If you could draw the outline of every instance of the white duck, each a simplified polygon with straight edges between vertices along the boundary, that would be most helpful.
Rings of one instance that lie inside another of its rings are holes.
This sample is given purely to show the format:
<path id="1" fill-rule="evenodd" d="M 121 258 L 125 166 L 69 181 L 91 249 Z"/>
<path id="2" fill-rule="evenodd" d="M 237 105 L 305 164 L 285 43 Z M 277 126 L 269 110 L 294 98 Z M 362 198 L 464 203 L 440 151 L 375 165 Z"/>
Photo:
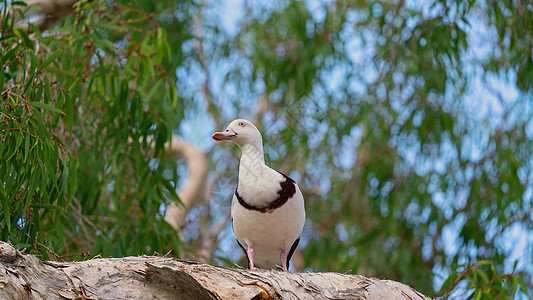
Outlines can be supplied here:
<path id="1" fill-rule="evenodd" d="M 272 269 L 281 264 L 282 270 L 288 270 L 289 261 L 297 246 L 304 226 L 305 219 L 304 200 L 297 183 L 286 175 L 272 169 L 265 164 L 261 134 L 254 124 L 244 119 L 238 119 L 231 122 L 225 131 L 213 133 L 212 138 L 216 141 L 229 140 L 240 146 L 242 153 L 239 168 L 239 181 L 232 200 L 231 213 L 234 233 L 238 243 L 247 257 L 250 269 L 255 270 L 259 268 Z"/>

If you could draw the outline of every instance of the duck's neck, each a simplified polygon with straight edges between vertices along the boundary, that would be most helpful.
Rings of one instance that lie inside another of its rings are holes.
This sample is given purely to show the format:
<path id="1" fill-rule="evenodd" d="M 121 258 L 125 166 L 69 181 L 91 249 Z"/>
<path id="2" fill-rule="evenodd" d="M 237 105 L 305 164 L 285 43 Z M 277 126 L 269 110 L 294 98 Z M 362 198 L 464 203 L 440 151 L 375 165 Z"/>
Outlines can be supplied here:
<path id="1" fill-rule="evenodd" d="M 263 147 L 262 144 L 246 144 L 240 147 L 242 152 L 239 168 L 239 181 L 244 178 L 249 176 L 256 177 L 262 177 L 265 168 L 267 168 L 265 164 Z"/>

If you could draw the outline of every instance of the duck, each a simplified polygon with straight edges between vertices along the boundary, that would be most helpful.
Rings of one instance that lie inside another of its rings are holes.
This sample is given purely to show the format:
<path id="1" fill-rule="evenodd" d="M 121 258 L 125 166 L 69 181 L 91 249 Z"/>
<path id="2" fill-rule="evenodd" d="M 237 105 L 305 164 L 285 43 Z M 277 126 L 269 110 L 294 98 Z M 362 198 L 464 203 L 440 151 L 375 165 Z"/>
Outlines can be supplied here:
<path id="1" fill-rule="evenodd" d="M 271 168 L 265 164 L 262 136 L 259 130 L 251 121 L 244 119 L 236 119 L 230 123 L 224 131 L 213 133 L 212 138 L 216 141 L 230 141 L 237 145 L 241 151 L 238 173 L 238 183 L 233 194 L 231 209 L 231 220 L 234 234 L 238 244 L 244 253 L 248 261 L 248 268 L 252 270 L 263 269 L 280 269 L 288 271 L 290 260 L 299 243 L 305 222 L 305 211 L 304 198 L 297 183 L 285 174 Z"/>

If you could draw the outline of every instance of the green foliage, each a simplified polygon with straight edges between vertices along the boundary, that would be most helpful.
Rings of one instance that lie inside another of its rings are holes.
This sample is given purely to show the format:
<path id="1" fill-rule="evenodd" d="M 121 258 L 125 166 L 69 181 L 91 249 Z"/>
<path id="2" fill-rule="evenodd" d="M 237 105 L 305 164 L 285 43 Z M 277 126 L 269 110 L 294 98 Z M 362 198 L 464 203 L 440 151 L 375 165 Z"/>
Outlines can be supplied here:
<path id="1" fill-rule="evenodd" d="M 171 52 L 166 31 L 151 20 L 152 16 L 129 7 L 118 6 L 109 2 L 77 2 L 75 17 L 67 20 L 55 30 L 29 35 L 4 23 L 2 29 L 2 64 L 5 71 L 2 78 L 3 93 L 0 119 L 3 163 L 0 167 L 3 185 L 0 194 L 2 201 L 2 238 L 10 240 L 20 247 L 33 247 L 39 244 L 66 257 L 88 251 L 115 256 L 168 251 L 169 247 L 179 252 L 180 244 L 173 229 L 164 222 L 161 207 L 171 201 L 179 201 L 175 191 L 177 177 L 164 175 L 164 171 L 175 169 L 175 164 L 164 158 L 164 144 L 171 139 L 172 128 L 177 127 L 183 110 L 178 101 L 173 80 L 162 66 L 168 66 Z"/>
<path id="2" fill-rule="evenodd" d="M 56 132 L 59 125 L 59 119 L 64 117 L 63 106 L 68 97 L 65 91 L 56 86 L 53 76 L 43 71 L 58 55 L 42 58 L 37 56 L 35 51 L 36 45 L 24 31 L 18 29 L 9 30 L 9 20 L 5 17 L 2 27 L 2 65 L 4 71 L 0 77 L 0 84 L 2 91 L 0 109 L 0 139 L 2 146 L 2 162 L 0 166 L 1 182 L 0 188 L 2 231 L 2 238 L 16 242 L 18 247 L 31 247 L 35 250 L 37 241 L 43 241 L 43 234 L 53 229 L 64 210 L 72 199 L 75 177 L 68 176 L 72 166 L 72 158 L 65 145 Z"/>
<path id="3" fill-rule="evenodd" d="M 464 270 L 458 274 L 457 272 L 453 271 L 446 280 L 439 291 L 438 295 L 446 299 L 451 296 L 450 293 L 464 279 L 467 283 L 467 290 L 472 292 L 467 299 L 514 299 L 518 291 L 524 296 L 530 297 L 527 288 L 522 279 L 514 274 L 516 267 L 515 263 L 513 272 L 509 274 L 505 274 L 500 271 L 489 261 L 479 261 L 474 264 L 469 266 L 463 267 Z"/>

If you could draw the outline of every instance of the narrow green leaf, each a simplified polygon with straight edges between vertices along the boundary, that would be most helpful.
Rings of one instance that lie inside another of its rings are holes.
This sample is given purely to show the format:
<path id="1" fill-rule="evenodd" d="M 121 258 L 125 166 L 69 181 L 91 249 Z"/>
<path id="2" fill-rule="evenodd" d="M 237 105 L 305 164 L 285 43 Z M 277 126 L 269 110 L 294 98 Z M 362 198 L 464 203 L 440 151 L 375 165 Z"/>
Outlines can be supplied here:
<path id="1" fill-rule="evenodd" d="M 27 24 L 30 26 L 32 33 L 34 33 L 39 38 L 43 37 L 42 36 L 42 34 L 40 30 L 35 24 L 31 23 Z"/>
<path id="2" fill-rule="evenodd" d="M 40 68 L 41 68 L 41 70 L 45 69 L 48 65 L 57 59 L 63 52 L 64 51 L 57 50 L 51 54 L 42 64 Z"/>
<path id="3" fill-rule="evenodd" d="M 14 6 L 22 6 L 26 7 L 28 5 L 23 1 L 15 1 L 11 2 L 11 5 Z"/>
<path id="4" fill-rule="evenodd" d="M 473 300 L 480 300 L 482 296 L 482 291 L 480 290 L 476 290 L 473 295 Z"/>
<path id="5" fill-rule="evenodd" d="M 30 206 L 31 201 L 36 190 L 39 184 L 39 175 L 34 173 L 30 180 L 30 182 L 28 188 L 28 192 L 26 196 L 26 198 L 24 202 L 24 213 L 28 213 L 27 212 Z"/>
<path id="6" fill-rule="evenodd" d="M 146 96 L 147 99 L 152 99 L 154 96 L 156 92 L 161 91 L 162 86 L 161 88 L 162 83 L 160 81 L 156 84 L 154 85 Z"/>
<path id="7" fill-rule="evenodd" d="M 80 72 L 79 72 L 75 75 L 73 81 L 72 79 L 70 83 L 67 87 L 67 91 L 73 92 L 73 87 L 77 84 L 80 79 L 81 76 L 79 76 L 81 71 L 80 69 Z"/>
<path id="8" fill-rule="evenodd" d="M 453 281 L 454 281 L 457 276 L 457 272 L 455 271 L 453 271 L 448 277 L 442 285 L 440 290 L 439 293 L 443 291 L 448 288 Z"/>
<path id="9" fill-rule="evenodd" d="M 13 31 L 15 35 L 16 36 L 21 37 L 24 43 L 23 44 L 29 48 L 33 49 L 34 45 L 34 44 L 29 37 L 28 33 L 26 33 L 24 29 L 19 28 L 15 28 Z"/>
<path id="10" fill-rule="evenodd" d="M 5 191 L 1 184 L 0 185 L 0 200 L 2 205 L 4 218 L 4 222 L 7 226 L 8 228 L 8 232 L 11 232 L 11 228 L 10 211 L 10 204 L 8 200 L 4 195 L 5 195 Z"/>
<path id="11" fill-rule="evenodd" d="M 33 84 L 26 84 L 24 88 L 24 94 L 30 94 L 30 91 L 36 86 Z M 36 75 L 36 72 L 31 72 L 30 77 L 29 75 L 28 79 L 23 79 L 28 81 L 26 82 L 33 82 L 34 79 Z M 25 77 L 27 73 L 28 72 L 24 72 Z"/>
<path id="12" fill-rule="evenodd" d="M 62 109 L 64 105 L 64 100 L 63 94 L 59 94 L 56 98 L 56 102 L 55 106 L 58 110 L 62 110 Z M 55 128 L 58 124 L 59 123 L 59 119 L 61 116 L 61 114 L 54 114 L 54 116 L 50 125 Z M 62 114 L 65 115 L 65 113 Z"/>
<path id="13" fill-rule="evenodd" d="M 20 53 L 20 49 L 14 48 L 16 49 L 12 49 L 5 53 L 2 58 L 2 64 L 7 62 L 12 59 L 16 56 L 16 52 L 19 51 Z"/>
<path id="14" fill-rule="evenodd" d="M 15 147 L 12 151 L 12 153 L 8 158 L 7 160 L 9 161 L 11 158 L 17 154 L 17 151 L 20 146 L 21 145 L 24 138 L 24 137 L 19 135 L 15 137 L 16 140 Z"/>
<path id="15" fill-rule="evenodd" d="M 71 73 L 65 68 L 57 68 L 52 65 L 50 65 L 47 69 L 48 72 L 61 76 L 71 76 Z"/>
<path id="16" fill-rule="evenodd" d="M 44 103 L 51 103 L 52 101 L 50 82 L 49 76 L 45 75 L 44 76 L 44 84 L 43 82 L 44 88 Z"/>
<path id="17" fill-rule="evenodd" d="M 25 138 L 24 155 L 23 160 L 24 164 L 28 159 L 29 149 L 30 138 L 32 138 L 28 135 L 26 135 Z"/>
<path id="18" fill-rule="evenodd" d="M 119 26 L 114 24 L 106 23 L 97 23 L 93 24 L 94 27 L 98 27 L 107 29 L 111 30 L 115 30 L 121 32 L 125 31 L 128 29 L 125 27 Z"/>
<path id="19" fill-rule="evenodd" d="M 2 92 L 5 90 L 3 89 L 5 77 L 4 70 L 0 70 L 0 92 Z M 4 65 L 4 57 L 0 57 L 0 63 L 3 67 Z"/>
<path id="20" fill-rule="evenodd" d="M 524 283 L 522 279 L 518 278 L 518 283 L 520 286 L 521 293 L 522 292 L 528 297 L 526 298 L 530 298 L 530 295 L 528 289 Z"/>
<path id="21" fill-rule="evenodd" d="M 39 67 L 39 60 L 35 54 L 35 52 L 33 51 L 29 51 L 26 53 L 29 53 L 30 57 L 31 66 L 30 71 L 37 70 Z"/>
<path id="22" fill-rule="evenodd" d="M 67 126 L 69 130 L 69 134 L 72 135 L 73 122 L 74 114 L 74 102 L 75 98 L 73 95 L 72 97 L 67 93 L 64 94 L 65 100 L 65 104 L 66 116 Z"/>
<path id="23" fill-rule="evenodd" d="M 37 108 L 41 108 L 47 110 L 48 110 L 62 114 L 64 114 L 64 112 L 55 107 L 48 104 L 47 104 L 40 102 L 29 102 L 30 105 Z"/>
<path id="24" fill-rule="evenodd" d="M 65 158 L 62 171 L 61 178 L 61 190 L 62 192 L 66 190 L 67 189 L 69 174 L 69 170 L 68 166 L 66 162 L 66 158 Z"/>
<path id="25" fill-rule="evenodd" d="M 477 268 L 475 268 L 474 271 L 479 277 L 481 277 L 483 283 L 489 282 L 489 278 L 487 274 L 484 270 Z"/>
<path id="26" fill-rule="evenodd" d="M 34 203 L 33 202 L 32 207 L 39 208 L 41 208 L 57 210 L 62 211 L 63 209 L 62 207 L 55 205 L 47 203 Z"/>

